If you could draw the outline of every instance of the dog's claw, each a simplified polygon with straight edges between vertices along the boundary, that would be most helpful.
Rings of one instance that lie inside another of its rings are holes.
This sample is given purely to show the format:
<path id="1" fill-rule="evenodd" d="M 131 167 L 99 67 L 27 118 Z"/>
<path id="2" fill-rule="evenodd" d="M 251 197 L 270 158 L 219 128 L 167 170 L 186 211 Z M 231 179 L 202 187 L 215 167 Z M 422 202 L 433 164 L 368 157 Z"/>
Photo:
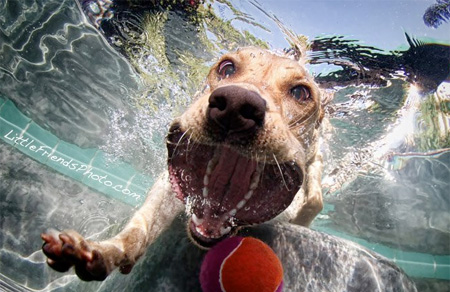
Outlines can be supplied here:
<path id="1" fill-rule="evenodd" d="M 120 268 L 119 269 L 122 274 L 129 274 L 131 271 L 133 267 L 133 265 L 131 264 L 128 264 L 120 266 Z"/>
<path id="2" fill-rule="evenodd" d="M 105 279 L 108 274 L 104 259 L 100 252 L 97 250 L 92 248 L 92 244 L 84 240 L 82 236 L 73 231 L 69 231 L 58 234 L 56 231 L 48 231 L 50 232 L 41 234 L 41 238 L 45 241 L 42 247 L 44 254 L 48 257 L 47 262 L 50 267 L 59 272 L 65 272 L 74 266 L 76 273 L 80 279 L 87 281 L 97 280 L 100 281 Z"/>
<path id="3" fill-rule="evenodd" d="M 106 266 L 102 256 L 97 250 L 93 250 L 89 257 L 91 258 L 91 260 L 81 264 L 75 266 L 76 273 L 80 279 L 87 281 L 95 280 L 100 281 L 104 280 L 108 275 Z"/>
<path id="4" fill-rule="evenodd" d="M 55 261 L 49 258 L 48 260 L 47 258 L 47 264 L 53 269 L 59 272 L 66 272 L 70 269 L 71 265 L 69 262 L 65 261 Z"/>

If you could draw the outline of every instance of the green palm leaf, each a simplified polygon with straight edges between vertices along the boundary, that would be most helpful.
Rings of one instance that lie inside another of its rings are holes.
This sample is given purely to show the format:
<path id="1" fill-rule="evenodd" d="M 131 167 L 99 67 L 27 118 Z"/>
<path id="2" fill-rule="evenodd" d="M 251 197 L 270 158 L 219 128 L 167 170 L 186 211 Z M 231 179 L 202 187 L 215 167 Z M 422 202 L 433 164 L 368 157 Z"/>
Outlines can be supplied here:
<path id="1" fill-rule="evenodd" d="M 437 0 L 437 3 L 432 5 L 426 10 L 424 15 L 423 17 L 424 23 L 428 26 L 436 28 L 440 26 L 443 22 L 447 22 L 450 18 L 450 0 Z"/>

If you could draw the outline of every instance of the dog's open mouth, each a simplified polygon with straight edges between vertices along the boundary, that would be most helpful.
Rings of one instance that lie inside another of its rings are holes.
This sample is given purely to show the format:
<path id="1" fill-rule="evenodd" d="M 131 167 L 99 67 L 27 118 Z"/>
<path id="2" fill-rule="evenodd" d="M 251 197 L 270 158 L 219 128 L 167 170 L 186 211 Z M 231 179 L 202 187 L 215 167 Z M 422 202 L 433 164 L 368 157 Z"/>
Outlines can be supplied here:
<path id="1" fill-rule="evenodd" d="M 233 232 L 237 227 L 265 222 L 275 217 L 289 206 L 302 183 L 303 175 L 300 167 L 294 162 L 275 164 L 266 163 L 242 155 L 226 144 L 213 145 L 199 144 L 192 141 L 175 125 L 169 133 L 167 142 L 169 175 L 173 190 L 178 198 L 184 201 L 191 216 L 189 223 L 189 230 L 193 238 L 200 244 L 204 246 L 210 246 Z"/>

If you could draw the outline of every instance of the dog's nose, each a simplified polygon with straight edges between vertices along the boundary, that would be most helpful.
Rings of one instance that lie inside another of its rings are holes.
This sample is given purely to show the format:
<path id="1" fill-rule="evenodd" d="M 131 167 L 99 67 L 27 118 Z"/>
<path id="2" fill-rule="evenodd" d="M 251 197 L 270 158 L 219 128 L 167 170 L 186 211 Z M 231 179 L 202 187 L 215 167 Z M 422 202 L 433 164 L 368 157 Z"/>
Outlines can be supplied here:
<path id="1" fill-rule="evenodd" d="M 266 102 L 257 92 L 251 91 L 241 87 L 233 85 L 221 87 L 213 91 L 209 99 L 209 105 L 207 113 L 207 117 L 214 124 L 229 133 L 235 133 L 242 132 L 249 133 L 254 131 L 263 124 L 266 110 Z"/>

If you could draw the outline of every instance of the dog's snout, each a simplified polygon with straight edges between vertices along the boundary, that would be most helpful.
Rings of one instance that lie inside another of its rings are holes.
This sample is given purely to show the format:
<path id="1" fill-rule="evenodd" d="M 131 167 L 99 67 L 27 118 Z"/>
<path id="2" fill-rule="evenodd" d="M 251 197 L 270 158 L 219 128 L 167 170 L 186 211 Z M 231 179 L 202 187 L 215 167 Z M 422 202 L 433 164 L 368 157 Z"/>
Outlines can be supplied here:
<path id="1" fill-rule="evenodd" d="M 249 132 L 253 132 L 260 126 L 262 126 L 264 120 L 266 109 L 266 102 L 258 93 L 238 86 L 231 85 L 229 86 L 221 87 L 213 91 L 209 99 L 209 105 L 207 114 L 207 118 L 214 124 L 228 133 Z"/>

